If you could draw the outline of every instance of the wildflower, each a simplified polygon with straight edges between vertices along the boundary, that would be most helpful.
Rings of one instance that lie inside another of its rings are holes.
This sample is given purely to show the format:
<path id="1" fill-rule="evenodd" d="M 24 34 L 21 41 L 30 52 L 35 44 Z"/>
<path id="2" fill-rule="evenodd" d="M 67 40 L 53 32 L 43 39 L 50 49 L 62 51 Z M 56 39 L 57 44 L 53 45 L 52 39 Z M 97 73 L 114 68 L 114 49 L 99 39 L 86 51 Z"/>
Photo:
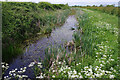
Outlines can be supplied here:
<path id="1" fill-rule="evenodd" d="M 7 66 L 8 66 L 7 62 L 6 65 Z"/>
<path id="2" fill-rule="evenodd" d="M 20 70 L 23 70 L 23 68 L 20 68 Z"/>
<path id="3" fill-rule="evenodd" d="M 104 55 L 102 56 L 106 57 L 108 56 Z"/>
<path id="4" fill-rule="evenodd" d="M 24 78 L 20 75 L 18 75 L 19 78 Z"/>
<path id="5" fill-rule="evenodd" d="M 100 54 L 98 52 L 95 54 Z"/>
<path id="6" fill-rule="evenodd" d="M 114 59 L 111 59 L 111 61 L 114 61 Z"/>
<path id="7" fill-rule="evenodd" d="M 66 73 L 66 71 L 62 71 L 65 73 Z"/>
<path id="8" fill-rule="evenodd" d="M 13 73 L 16 71 L 14 70 L 10 71 Z"/>
<path id="9" fill-rule="evenodd" d="M 4 76 L 4 80 L 5 79 L 8 77 Z"/>
<path id="10" fill-rule="evenodd" d="M 52 71 L 55 72 L 55 70 Z"/>
<path id="11" fill-rule="evenodd" d="M 86 76 L 90 76 L 89 72 L 87 75 L 86 73 Z"/>
<path id="12" fill-rule="evenodd" d="M 74 72 L 73 70 L 74 74 L 78 74 L 77 73 L 74 69 Z"/>
<path id="13" fill-rule="evenodd" d="M 34 66 L 35 62 L 32 62 L 27 66 L 30 67 Z"/>
<path id="14" fill-rule="evenodd" d="M 61 62 L 58 63 L 61 64 Z"/>
<path id="15" fill-rule="evenodd" d="M 100 74 L 95 74 L 96 77 L 100 77 Z"/>
<path id="16" fill-rule="evenodd" d="M 97 71 L 97 68 L 95 68 L 95 71 Z"/>
<path id="17" fill-rule="evenodd" d="M 1 62 L 2 65 L 6 63 L 2 62 Z"/>
<path id="18" fill-rule="evenodd" d="M 9 74 L 11 74 L 11 71 L 9 71 Z"/>
<path id="19" fill-rule="evenodd" d="M 75 75 L 72 75 L 71 78 L 75 78 Z"/>
<path id="20" fill-rule="evenodd" d="M 70 69 L 70 67 L 67 68 Z"/>
<path id="21" fill-rule="evenodd" d="M 29 76 L 25 75 L 22 75 L 23 78 L 24 76 L 24 78 Z"/>
<path id="22" fill-rule="evenodd" d="M 109 63 L 109 61 L 106 62 Z"/>
<path id="23" fill-rule="evenodd" d="M 18 68 L 15 68 L 15 72 L 17 69 Z"/>
<path id="24" fill-rule="evenodd" d="M 5 68 L 4 64 L 3 66 L 2 64 L 2 68 Z"/>
<path id="25" fill-rule="evenodd" d="M 39 62 L 38 61 L 38 65 L 41 65 L 43 63 Z"/>
<path id="26" fill-rule="evenodd" d="M 24 73 L 22 71 L 18 71 L 18 73 Z"/>
<path id="27" fill-rule="evenodd" d="M 24 67 L 25 70 L 27 67 Z"/>
<path id="28" fill-rule="evenodd" d="M 102 67 L 105 65 L 101 64 L 99 65 Z"/>
<path id="29" fill-rule="evenodd" d="M 13 75 L 14 76 L 16 76 L 15 72 Z"/>
<path id="30" fill-rule="evenodd" d="M 113 67 L 111 67 L 110 70 L 113 70 Z"/>
<path id="31" fill-rule="evenodd" d="M 55 78 L 54 74 L 52 77 Z"/>
<path id="32" fill-rule="evenodd" d="M 114 78 L 115 76 L 114 75 L 110 75 L 110 78 Z"/>
<path id="33" fill-rule="evenodd" d="M 26 70 L 21 71 L 24 73 Z"/>
<path id="34" fill-rule="evenodd" d="M 92 69 L 87 69 L 91 72 L 92 72 Z"/>
<path id="35" fill-rule="evenodd" d="M 106 71 L 106 73 L 112 73 L 110 71 Z"/>

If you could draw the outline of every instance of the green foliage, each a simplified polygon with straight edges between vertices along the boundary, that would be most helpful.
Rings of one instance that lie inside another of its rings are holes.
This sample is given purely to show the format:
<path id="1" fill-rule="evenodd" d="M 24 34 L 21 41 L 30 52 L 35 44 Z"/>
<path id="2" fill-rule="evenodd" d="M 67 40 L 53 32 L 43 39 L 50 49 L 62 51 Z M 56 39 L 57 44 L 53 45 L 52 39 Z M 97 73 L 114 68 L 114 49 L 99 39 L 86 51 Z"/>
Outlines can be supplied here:
<path id="1" fill-rule="evenodd" d="M 103 7 L 102 3 L 99 7 Z"/>
<path id="2" fill-rule="evenodd" d="M 2 36 L 3 50 L 6 50 L 10 48 L 8 47 L 12 44 L 14 46 L 10 46 L 13 48 L 16 47 L 17 44 L 21 44 L 26 40 L 32 37 L 36 36 L 37 33 L 41 33 L 43 34 L 50 33 L 52 30 L 52 28 L 56 28 L 54 26 L 62 25 L 65 21 L 66 17 L 68 16 L 70 11 L 69 9 L 63 10 L 62 9 L 67 5 L 62 6 L 58 9 L 53 7 L 53 4 L 52 4 L 45 2 L 41 2 L 37 4 L 38 3 L 26 2 L 2 2 L 2 32 Z M 20 51 L 16 49 L 16 52 L 14 53 L 19 53 Z M 12 50 L 11 52 L 8 50 L 9 51 L 9 55 L 12 54 Z M 7 55 L 8 53 L 6 53 L 3 51 L 4 52 L 2 53 Z M 18 48 L 21 48 L 21 45 L 19 45 Z"/>
<path id="3" fill-rule="evenodd" d="M 76 48 L 80 46 L 81 44 L 80 45 L 81 41 L 80 38 L 80 34 L 79 33 L 81 32 L 77 32 L 73 34 L 74 38 L 74 40 Z"/>
<path id="4" fill-rule="evenodd" d="M 116 16 L 107 14 L 100 12 L 90 10 L 82 9 L 87 13 L 87 17 L 86 19 L 85 14 L 81 16 L 79 14 L 79 11 L 77 12 L 79 16 L 78 19 L 80 28 L 82 28 L 84 34 L 82 36 L 82 42 L 83 42 L 82 46 L 82 50 L 84 50 L 86 54 L 87 53 L 88 53 L 88 57 L 87 60 L 85 58 L 84 61 L 83 65 L 85 64 L 87 63 L 84 63 L 88 60 L 88 62 L 92 60 L 95 62 L 92 62 L 86 64 L 91 65 L 90 64 L 94 66 L 94 67 L 96 66 L 100 66 L 104 62 L 106 65 L 101 69 L 107 70 L 109 71 L 111 67 L 115 68 L 116 67 L 112 65 L 118 65 L 117 62 L 118 58 L 117 54 L 118 56 L 118 43 L 117 39 L 118 35 L 118 18 Z M 113 72 L 114 75 L 118 76 L 119 75 Z M 86 22 L 85 24 L 81 24 L 81 22 Z M 100 60 L 102 60 L 102 63 L 100 63 Z M 90 59 L 88 58 L 92 57 L 92 59 Z M 111 54 L 112 58 L 110 56 Z M 112 20 L 114 19 L 115 21 Z M 104 59 L 105 56 L 105 61 Z M 111 62 L 106 62 L 109 61 Z M 118 70 L 117 68 L 116 70 Z M 108 77 L 107 75 L 106 77 Z M 90 19 L 87 19 L 88 18 Z M 112 60 L 114 61 L 111 61 Z"/>
<path id="5" fill-rule="evenodd" d="M 113 5 L 108 5 L 105 7 L 116 7 Z"/>
<path id="6" fill-rule="evenodd" d="M 46 2 L 40 2 L 39 4 L 38 2 L 38 7 L 43 9 L 46 10 L 50 10 L 63 9 L 69 9 L 69 8 L 68 4 L 64 5 L 65 4 L 53 4 Z"/>
<path id="7" fill-rule="evenodd" d="M 47 2 L 40 2 L 39 4 L 38 2 L 38 7 L 46 10 L 54 10 L 54 8 L 52 4 Z"/>
<path id="8" fill-rule="evenodd" d="M 16 56 L 17 55 L 21 53 L 22 53 L 22 48 L 21 50 L 20 45 L 16 44 L 11 44 L 13 43 L 9 44 L 8 46 L 4 46 L 3 44 L 2 49 L 2 54 L 3 52 L 2 56 L 2 60 L 6 62 L 12 61 L 11 60 L 11 58 L 15 58 Z"/>
<path id="9" fill-rule="evenodd" d="M 98 7 L 95 5 L 91 6 L 94 7 Z"/>
<path id="10" fill-rule="evenodd" d="M 49 27 L 45 30 L 45 34 L 51 33 L 52 32 L 52 28 Z"/>
<path id="11" fill-rule="evenodd" d="M 62 9 L 62 6 L 59 4 L 53 4 L 53 7 L 56 9 Z"/>

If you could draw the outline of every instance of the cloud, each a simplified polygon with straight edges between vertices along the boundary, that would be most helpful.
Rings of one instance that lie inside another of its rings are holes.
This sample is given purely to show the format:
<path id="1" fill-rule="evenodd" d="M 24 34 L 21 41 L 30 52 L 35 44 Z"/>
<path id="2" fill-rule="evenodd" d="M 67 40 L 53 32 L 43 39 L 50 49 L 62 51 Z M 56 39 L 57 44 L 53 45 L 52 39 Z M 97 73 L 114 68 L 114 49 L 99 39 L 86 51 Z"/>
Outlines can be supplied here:
<path id="1" fill-rule="evenodd" d="M 32 0 L 0 0 L 1 1 L 5 1 L 16 2 L 32 2 Z"/>
<path id="2" fill-rule="evenodd" d="M 54 2 L 119 2 L 119 0 L 32 0 L 35 1 L 40 2 L 41 1 Z"/>

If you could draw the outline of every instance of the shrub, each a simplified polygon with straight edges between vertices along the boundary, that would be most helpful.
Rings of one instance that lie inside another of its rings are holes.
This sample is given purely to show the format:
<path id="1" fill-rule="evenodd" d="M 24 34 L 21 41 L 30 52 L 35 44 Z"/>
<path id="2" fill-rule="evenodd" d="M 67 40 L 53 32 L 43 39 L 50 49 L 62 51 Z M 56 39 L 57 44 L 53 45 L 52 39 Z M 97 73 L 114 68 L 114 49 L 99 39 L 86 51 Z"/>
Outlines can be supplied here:
<path id="1" fill-rule="evenodd" d="M 38 2 L 38 7 L 46 10 L 54 10 L 54 8 L 52 4 L 47 2 L 40 2 L 39 4 Z"/>

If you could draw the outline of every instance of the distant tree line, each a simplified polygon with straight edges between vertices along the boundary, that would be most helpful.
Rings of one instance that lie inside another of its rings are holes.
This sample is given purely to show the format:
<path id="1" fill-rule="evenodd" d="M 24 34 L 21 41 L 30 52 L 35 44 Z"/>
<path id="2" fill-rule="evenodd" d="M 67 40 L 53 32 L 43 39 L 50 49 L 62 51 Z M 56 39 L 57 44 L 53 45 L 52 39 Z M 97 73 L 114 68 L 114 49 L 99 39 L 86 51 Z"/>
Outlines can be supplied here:
<path id="1" fill-rule="evenodd" d="M 102 5 L 96 6 L 97 5 L 89 6 L 91 5 L 84 6 L 80 6 L 76 5 L 71 7 L 75 7 L 86 8 L 93 10 L 96 10 L 104 12 L 110 14 L 118 16 L 120 16 L 120 8 L 119 7 L 115 7 L 115 4 L 109 5 L 103 6 L 105 5 L 100 4 Z"/>
<path id="2" fill-rule="evenodd" d="M 99 6 L 95 5 L 91 5 L 93 6 L 89 5 L 83 6 L 77 5 L 71 6 L 74 7 L 115 7 L 115 4 L 103 6 L 105 5 L 101 4 Z"/>

